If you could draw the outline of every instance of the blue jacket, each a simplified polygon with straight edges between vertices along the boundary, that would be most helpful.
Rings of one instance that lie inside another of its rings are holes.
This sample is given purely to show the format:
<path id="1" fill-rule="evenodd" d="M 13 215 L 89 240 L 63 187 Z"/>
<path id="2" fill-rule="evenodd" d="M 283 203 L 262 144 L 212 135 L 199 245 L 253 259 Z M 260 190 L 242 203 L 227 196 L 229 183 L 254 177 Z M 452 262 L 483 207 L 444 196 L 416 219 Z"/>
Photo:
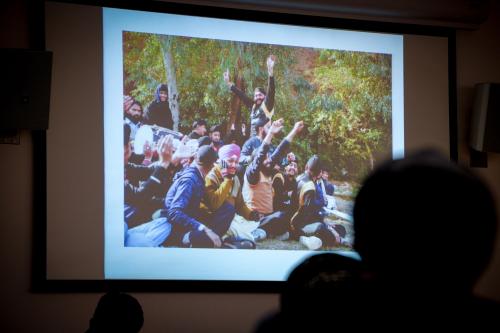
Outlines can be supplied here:
<path id="1" fill-rule="evenodd" d="M 248 165 L 251 160 L 253 151 L 259 148 L 262 143 L 262 141 L 259 137 L 255 136 L 254 136 L 245 141 L 241 150 L 240 163 L 244 166 Z"/>
<path id="2" fill-rule="evenodd" d="M 324 193 L 322 188 L 321 183 L 322 180 L 320 180 L 315 183 L 316 191 L 316 196 L 314 200 L 314 205 L 317 209 L 321 211 L 321 209 L 325 206 L 326 206 L 327 201 L 326 196 L 325 198 L 326 193 Z"/>
<path id="3" fill-rule="evenodd" d="M 174 181 L 168 192 L 165 200 L 166 216 L 173 227 L 173 232 L 185 233 L 196 230 L 204 225 L 198 220 L 200 213 L 200 206 L 201 200 L 204 195 L 205 186 L 203 178 L 197 167 L 189 166 L 176 174 Z"/>
<path id="4" fill-rule="evenodd" d="M 325 186 L 326 194 L 331 196 L 334 195 L 335 189 L 335 187 L 331 182 L 323 180 Z"/>
<path id="5" fill-rule="evenodd" d="M 261 146 L 263 141 L 258 137 L 256 136 L 252 136 L 252 137 L 247 140 L 246 140 L 241 149 L 241 154 L 239 163 L 244 166 L 246 166 L 251 162 L 252 158 L 253 152 Z M 268 153 L 272 154 L 276 149 L 276 147 L 275 146 L 271 144 Z"/>

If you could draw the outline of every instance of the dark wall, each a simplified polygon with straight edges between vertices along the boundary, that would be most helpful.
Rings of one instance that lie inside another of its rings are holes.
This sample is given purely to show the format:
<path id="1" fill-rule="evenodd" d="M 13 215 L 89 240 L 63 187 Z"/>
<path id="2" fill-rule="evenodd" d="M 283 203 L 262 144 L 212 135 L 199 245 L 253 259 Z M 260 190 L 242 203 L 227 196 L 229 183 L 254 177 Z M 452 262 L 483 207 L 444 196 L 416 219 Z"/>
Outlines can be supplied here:
<path id="1" fill-rule="evenodd" d="M 0 193 L 0 265 L 2 272 L 0 291 L 2 298 L 0 313 L 1 331 L 6 332 L 83 332 L 100 294 L 33 294 L 29 292 L 31 269 L 33 171 L 31 132 L 22 131 L 20 145 L 0 145 L 0 183 L 2 189 Z M 257 320 L 265 314 L 278 308 L 278 295 L 238 294 L 207 294 L 143 293 L 135 295 L 142 304 L 145 312 L 145 324 L 143 332 L 173 331 L 184 332 L 250 332 Z M 500 67 L 497 62 L 500 57 L 500 13 L 498 4 L 491 17 L 476 31 L 460 31 L 457 36 L 457 64 L 459 109 L 460 161 L 467 164 L 468 152 L 466 142 L 469 114 L 472 103 L 472 88 L 475 83 L 485 81 L 500 81 Z M 0 47 L 27 47 L 29 42 L 26 10 L 23 1 L 4 1 L 1 6 L 0 23 L 1 28 Z M 500 287 L 497 282 L 500 278 L 500 247 L 497 243 L 494 264 L 477 286 L 478 293 L 500 301 Z M 500 155 L 489 154 L 489 168 L 479 170 L 495 192 L 498 207 L 500 207 Z"/>

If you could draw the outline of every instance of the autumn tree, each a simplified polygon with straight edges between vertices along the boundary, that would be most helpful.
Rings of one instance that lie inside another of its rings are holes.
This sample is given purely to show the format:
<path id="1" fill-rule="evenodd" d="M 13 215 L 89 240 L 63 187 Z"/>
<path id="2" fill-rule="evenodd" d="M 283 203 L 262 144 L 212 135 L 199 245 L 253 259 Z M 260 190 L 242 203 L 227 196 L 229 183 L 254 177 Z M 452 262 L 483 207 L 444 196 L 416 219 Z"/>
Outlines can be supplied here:
<path id="1" fill-rule="evenodd" d="M 256 86 L 267 87 L 267 74 L 266 59 L 271 53 L 277 57 L 274 72 L 276 85 L 275 104 L 275 118 L 285 118 L 285 131 L 290 129 L 297 120 L 305 120 L 306 126 L 299 140 L 294 141 L 292 148 L 298 157 L 301 168 L 309 156 L 316 153 L 325 161 L 334 177 L 338 179 L 342 177 L 358 179 L 373 167 L 378 157 L 390 151 L 392 141 L 391 56 L 383 54 L 293 47 L 263 44 L 129 32 L 124 32 L 124 93 L 132 95 L 145 105 L 153 99 L 156 86 L 163 81 L 169 85 L 170 106 L 179 130 L 187 133 L 193 120 L 203 118 L 210 124 L 226 124 L 226 130 L 233 123 L 249 122 L 249 112 L 228 89 L 223 79 L 223 72 L 229 69 L 232 81 L 251 97 Z"/>

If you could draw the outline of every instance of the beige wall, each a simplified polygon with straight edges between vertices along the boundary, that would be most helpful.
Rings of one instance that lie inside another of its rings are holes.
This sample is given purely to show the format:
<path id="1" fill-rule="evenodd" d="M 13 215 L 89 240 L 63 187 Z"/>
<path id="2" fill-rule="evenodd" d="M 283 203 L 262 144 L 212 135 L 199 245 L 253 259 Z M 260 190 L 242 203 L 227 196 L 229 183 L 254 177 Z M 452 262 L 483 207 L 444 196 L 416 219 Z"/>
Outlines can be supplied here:
<path id="1" fill-rule="evenodd" d="M 29 290 L 31 269 L 32 219 L 32 163 L 32 148 L 30 132 L 23 131 L 20 146 L 0 145 L 0 181 L 2 188 L 0 195 L 0 264 L 2 271 L 0 290 L 2 297 L 0 312 L 1 328 L 3 332 L 81 332 L 85 330 L 89 318 L 98 299 L 99 294 L 30 294 Z M 146 323 L 143 332 L 171 331 L 204 332 L 216 330 L 220 332 L 250 332 L 257 318 L 278 307 L 278 295 L 202 294 L 144 293 L 135 295 L 143 305 Z M 498 5 L 495 14 L 477 31 L 458 32 L 458 84 L 460 120 L 460 160 L 465 164 L 468 160 L 466 142 L 468 115 L 472 101 L 472 87 L 476 82 L 489 81 L 500 81 L 500 16 Z M 500 286 L 497 282 L 500 277 L 500 244 L 497 246 L 494 263 L 477 288 L 478 292 L 500 301 Z M 477 170 L 490 184 L 496 195 L 497 207 L 500 207 L 500 154 L 489 154 L 489 168 Z M 24 26 L 11 30 L 5 35 L 5 23 L 2 23 L 2 46 L 21 47 L 26 45 Z M 188 313 L 197 313 L 194 319 Z M 461 250 L 467 251 L 467 243 Z"/>
<path id="2" fill-rule="evenodd" d="M 432 147 L 439 150 L 445 155 L 449 155 L 450 145 L 448 126 L 449 122 L 448 90 L 448 38 L 413 35 L 404 35 L 404 105 L 405 155 L 423 147 Z M 433 82 L 429 83 L 429 77 L 433 77 Z"/>
<path id="3" fill-rule="evenodd" d="M 500 1 L 494 1 L 493 8 L 487 22 L 482 25 L 478 31 L 461 31 L 457 33 L 457 69 L 459 122 L 459 161 L 465 165 L 469 165 L 469 154 L 467 143 L 469 136 L 470 115 L 473 101 L 474 85 L 481 82 L 500 82 Z M 476 289 L 479 294 L 491 296 L 500 301 L 500 255 L 500 226 L 497 235 L 497 244 L 495 254 L 489 269 L 483 277 Z M 496 198 L 497 210 L 500 215 L 500 154 L 488 153 L 488 168 L 473 169 L 488 182 Z M 466 243 L 463 250 L 466 250 Z"/>

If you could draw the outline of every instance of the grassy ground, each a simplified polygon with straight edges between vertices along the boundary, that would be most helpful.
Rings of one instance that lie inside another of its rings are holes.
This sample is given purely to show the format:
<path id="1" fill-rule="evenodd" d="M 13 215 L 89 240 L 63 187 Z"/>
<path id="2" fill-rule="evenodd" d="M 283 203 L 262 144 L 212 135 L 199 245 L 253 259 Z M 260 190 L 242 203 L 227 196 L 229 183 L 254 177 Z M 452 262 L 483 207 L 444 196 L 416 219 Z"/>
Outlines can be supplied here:
<path id="1" fill-rule="evenodd" d="M 257 249 L 287 250 L 307 250 L 307 248 L 298 241 L 289 240 L 283 241 L 275 239 L 266 239 L 257 243 Z M 349 191 L 345 189 L 348 185 L 344 185 L 344 190 L 340 195 L 335 195 L 338 210 L 345 213 L 352 215 L 353 204 L 354 202 L 352 197 Z M 332 224 L 334 223 L 343 225 L 346 229 L 347 233 L 345 239 L 352 244 L 354 236 L 352 223 L 338 218 L 334 216 L 329 216 L 325 219 L 325 223 Z M 342 246 L 343 247 L 327 248 L 322 247 L 321 250 L 327 251 L 334 250 L 351 250 L 350 247 Z"/>

